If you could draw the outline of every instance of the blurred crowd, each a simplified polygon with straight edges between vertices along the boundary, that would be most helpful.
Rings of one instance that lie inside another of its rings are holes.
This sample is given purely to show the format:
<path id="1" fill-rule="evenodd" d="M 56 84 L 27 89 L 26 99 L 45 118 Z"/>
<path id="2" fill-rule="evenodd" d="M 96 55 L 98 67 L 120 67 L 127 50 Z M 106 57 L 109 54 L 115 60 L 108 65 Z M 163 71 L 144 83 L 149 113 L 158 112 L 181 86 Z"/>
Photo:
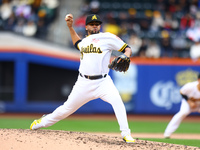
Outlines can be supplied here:
<path id="1" fill-rule="evenodd" d="M 18 34 L 25 35 L 23 36 L 35 37 L 45 39 L 47 34 L 47 30 L 49 26 L 54 20 L 57 14 L 57 9 L 59 5 L 59 1 L 57 0 L 0 0 L 0 30 L 12 31 Z"/>
<path id="2" fill-rule="evenodd" d="M 200 55 L 199 49 L 200 47 L 200 2 L 197 0 L 122 0 L 83 0 L 79 10 L 78 17 L 75 18 L 74 25 L 76 30 L 81 37 L 85 36 L 85 19 L 88 14 L 94 13 L 99 14 L 103 21 L 101 30 L 104 32 L 110 32 L 115 34 L 118 36 L 131 46 L 133 52 L 133 56 L 149 58 L 172 57 L 177 57 L 199 59 Z M 61 2 L 58 0 L 0 0 L 0 30 L 12 31 L 21 35 L 45 39 L 50 25 L 55 19 L 59 10 L 57 9 Z"/>
<path id="3" fill-rule="evenodd" d="M 85 21 L 86 15 L 92 13 L 96 13 L 100 15 L 103 20 L 102 29 L 103 32 L 109 32 L 113 33 L 117 35 L 132 47 L 133 56 L 150 58 L 171 57 L 180 57 L 187 58 L 191 57 L 197 60 L 200 56 L 200 52 L 191 52 L 194 45 L 200 47 L 199 45 L 200 37 L 199 32 L 191 32 L 191 30 L 200 30 L 200 2 L 197 0 L 131 0 L 122 0 L 124 1 L 116 0 L 112 0 L 108 1 L 104 0 L 85 0 L 80 9 L 80 13 L 79 17 L 75 21 L 75 26 L 80 36 L 85 36 Z"/>

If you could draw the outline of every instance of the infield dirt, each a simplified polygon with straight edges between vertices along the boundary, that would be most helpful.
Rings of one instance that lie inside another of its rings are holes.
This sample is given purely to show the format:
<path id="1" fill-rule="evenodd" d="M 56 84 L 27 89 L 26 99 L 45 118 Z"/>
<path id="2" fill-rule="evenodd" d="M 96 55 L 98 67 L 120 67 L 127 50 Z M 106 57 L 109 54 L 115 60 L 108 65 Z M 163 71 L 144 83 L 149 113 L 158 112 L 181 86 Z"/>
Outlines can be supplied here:
<path id="1" fill-rule="evenodd" d="M 136 137 L 136 143 L 132 144 L 128 144 L 123 141 L 121 137 L 120 133 L 95 133 L 75 132 L 55 130 L 40 130 L 32 131 L 28 129 L 0 129 L 0 149 L 5 150 L 66 150 L 200 150 L 200 148 L 196 147 L 180 145 L 171 144 L 142 140 L 139 138 L 163 138 L 162 134 L 133 133 L 132 134 L 135 139 Z M 129 120 L 145 120 L 158 121 L 162 120 L 169 121 L 172 116 L 140 116 L 135 115 L 133 116 L 128 116 Z M 73 115 L 69 118 L 84 119 L 104 119 L 102 120 L 109 119 L 117 119 L 112 115 L 94 115 L 96 116 L 90 115 Z M 0 116 L 2 118 L 24 117 L 33 118 L 37 118 L 41 116 L 41 114 L 36 115 L 24 114 L 5 114 Z M 195 139 L 200 139 L 199 134 L 173 134 L 172 138 Z M 195 121 L 200 122 L 198 118 L 190 116 L 183 121 Z"/>
<path id="2" fill-rule="evenodd" d="M 189 146 L 171 144 L 141 140 L 137 139 L 135 144 L 128 144 L 123 141 L 119 136 L 100 135 L 90 133 L 80 132 L 61 131 L 55 130 L 40 130 L 32 131 L 28 129 L 0 129 L 0 147 L 4 149 L 1 150 L 200 150 L 200 148 Z"/>

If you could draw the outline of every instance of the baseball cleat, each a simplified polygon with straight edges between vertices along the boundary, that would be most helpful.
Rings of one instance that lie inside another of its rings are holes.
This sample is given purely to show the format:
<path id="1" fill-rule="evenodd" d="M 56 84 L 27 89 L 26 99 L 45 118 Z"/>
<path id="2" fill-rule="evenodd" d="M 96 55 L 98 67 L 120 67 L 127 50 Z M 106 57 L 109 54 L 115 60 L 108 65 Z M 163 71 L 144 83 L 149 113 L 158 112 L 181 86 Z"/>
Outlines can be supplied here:
<path id="1" fill-rule="evenodd" d="M 126 136 L 122 139 L 127 143 L 135 143 L 136 142 L 135 139 L 134 139 L 129 135 Z"/>
<path id="2" fill-rule="evenodd" d="M 170 134 L 165 133 L 164 136 L 165 139 L 170 139 Z"/>
<path id="3" fill-rule="evenodd" d="M 41 124 L 40 125 L 42 118 L 46 115 L 43 115 L 40 119 L 36 120 L 33 121 L 30 127 L 31 130 L 36 130 L 42 127 Z"/>

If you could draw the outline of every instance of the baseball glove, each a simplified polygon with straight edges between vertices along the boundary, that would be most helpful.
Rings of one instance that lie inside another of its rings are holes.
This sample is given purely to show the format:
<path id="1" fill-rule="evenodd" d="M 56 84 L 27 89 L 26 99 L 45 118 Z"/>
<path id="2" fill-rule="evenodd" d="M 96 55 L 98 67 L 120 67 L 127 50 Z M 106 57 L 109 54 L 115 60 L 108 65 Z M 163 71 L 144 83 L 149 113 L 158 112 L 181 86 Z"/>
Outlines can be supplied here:
<path id="1" fill-rule="evenodd" d="M 110 69 L 121 72 L 126 72 L 128 70 L 130 63 L 130 58 L 128 57 L 124 54 L 122 55 L 121 55 L 115 58 L 114 59 L 108 66 Z"/>

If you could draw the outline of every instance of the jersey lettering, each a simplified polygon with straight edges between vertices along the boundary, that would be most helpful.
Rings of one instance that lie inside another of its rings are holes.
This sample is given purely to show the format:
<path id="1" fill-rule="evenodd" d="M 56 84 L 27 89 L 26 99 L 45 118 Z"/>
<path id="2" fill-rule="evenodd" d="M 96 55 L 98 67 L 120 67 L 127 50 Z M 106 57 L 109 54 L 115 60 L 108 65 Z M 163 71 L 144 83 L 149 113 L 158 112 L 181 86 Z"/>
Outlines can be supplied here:
<path id="1" fill-rule="evenodd" d="M 81 47 L 81 52 L 84 53 L 102 53 L 101 49 L 99 48 L 101 47 L 94 47 L 93 44 L 91 44 L 86 47 Z"/>

